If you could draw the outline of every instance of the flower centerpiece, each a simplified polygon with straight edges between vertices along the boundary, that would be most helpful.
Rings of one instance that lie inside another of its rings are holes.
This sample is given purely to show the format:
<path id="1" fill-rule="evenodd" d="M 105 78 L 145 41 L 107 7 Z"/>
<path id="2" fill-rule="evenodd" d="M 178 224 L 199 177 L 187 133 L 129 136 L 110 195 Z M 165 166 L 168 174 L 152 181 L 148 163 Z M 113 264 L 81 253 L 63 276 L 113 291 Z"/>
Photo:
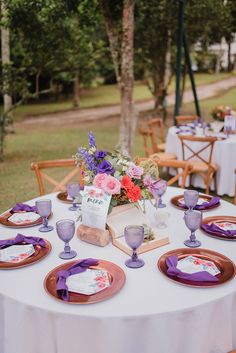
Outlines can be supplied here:
<path id="1" fill-rule="evenodd" d="M 222 121 L 223 122 L 226 115 L 231 115 L 231 108 L 228 106 L 221 105 L 217 105 L 217 106 L 213 108 L 211 112 L 211 116 L 212 116 L 214 120 Z"/>
<path id="2" fill-rule="evenodd" d="M 152 199 L 152 193 L 158 188 L 159 176 L 158 167 L 155 162 L 150 159 L 145 159 L 138 165 L 133 162 L 129 157 L 116 150 L 112 152 L 102 150 L 97 147 L 95 138 L 92 132 L 89 132 L 88 137 L 89 147 L 79 147 L 75 158 L 78 164 L 83 164 L 83 178 L 85 185 L 93 185 L 103 190 L 111 196 L 110 208 L 109 212 L 111 212 L 113 206 L 125 204 L 130 202 L 135 203 L 143 199 Z"/>

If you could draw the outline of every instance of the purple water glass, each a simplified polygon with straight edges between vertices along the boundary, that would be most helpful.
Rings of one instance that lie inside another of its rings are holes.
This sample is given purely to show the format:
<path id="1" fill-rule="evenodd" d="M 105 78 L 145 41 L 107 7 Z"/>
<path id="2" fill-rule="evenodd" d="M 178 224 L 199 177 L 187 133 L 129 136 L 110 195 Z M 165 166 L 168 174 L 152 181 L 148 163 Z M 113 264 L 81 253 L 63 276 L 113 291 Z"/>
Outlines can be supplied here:
<path id="1" fill-rule="evenodd" d="M 125 227 L 124 232 L 126 242 L 128 245 L 133 251 L 131 258 L 131 259 L 126 260 L 125 265 L 130 268 L 139 268 L 143 266 L 144 265 L 144 261 L 143 260 L 138 258 L 137 251 L 137 250 L 143 242 L 144 238 L 144 227 L 142 226 L 131 226 L 133 225 Z"/>
<path id="2" fill-rule="evenodd" d="M 36 208 L 37 212 L 43 219 L 43 224 L 39 229 L 40 232 L 48 232 L 54 229 L 54 227 L 48 225 L 48 216 L 51 214 L 52 204 L 51 200 L 47 199 L 42 199 L 44 200 L 40 200 L 36 201 Z"/>
<path id="3" fill-rule="evenodd" d="M 71 183 L 73 184 L 68 184 L 67 187 L 67 192 L 68 196 L 72 198 L 73 200 L 73 206 L 69 207 L 69 210 L 74 211 L 76 211 L 78 207 L 76 201 L 76 197 L 78 197 L 80 192 L 80 185 L 77 183 Z"/>
<path id="4" fill-rule="evenodd" d="M 167 182 L 165 180 L 161 179 L 160 181 L 159 179 L 157 186 L 157 191 L 156 189 L 157 194 L 159 197 L 158 204 L 158 208 L 162 208 L 166 207 L 166 203 L 165 205 L 162 201 L 162 197 L 165 192 L 166 192 L 167 186 Z"/>
<path id="5" fill-rule="evenodd" d="M 224 130 L 225 130 L 226 136 L 228 139 L 232 131 L 232 127 L 230 126 L 225 126 Z"/>
<path id="6" fill-rule="evenodd" d="M 186 211 L 184 214 L 184 220 L 186 225 L 191 232 L 190 237 L 190 238 L 184 241 L 184 243 L 187 247 L 196 248 L 194 247 L 199 247 L 201 244 L 201 242 L 197 240 L 196 239 L 195 232 L 200 226 L 202 222 L 202 212 L 194 210 L 192 211 Z"/>
<path id="7" fill-rule="evenodd" d="M 63 259 L 69 259 L 73 258 L 77 255 L 76 251 L 70 249 L 69 242 L 73 237 L 75 232 L 75 223 L 73 220 L 65 219 L 66 220 L 61 220 L 56 223 L 56 228 L 58 236 L 65 244 L 64 249 L 59 255 L 60 258 Z"/>
<path id="8" fill-rule="evenodd" d="M 187 190 L 185 191 L 184 192 L 184 200 L 185 204 L 188 208 L 191 212 L 197 204 L 199 197 L 199 192 L 194 190 Z"/>

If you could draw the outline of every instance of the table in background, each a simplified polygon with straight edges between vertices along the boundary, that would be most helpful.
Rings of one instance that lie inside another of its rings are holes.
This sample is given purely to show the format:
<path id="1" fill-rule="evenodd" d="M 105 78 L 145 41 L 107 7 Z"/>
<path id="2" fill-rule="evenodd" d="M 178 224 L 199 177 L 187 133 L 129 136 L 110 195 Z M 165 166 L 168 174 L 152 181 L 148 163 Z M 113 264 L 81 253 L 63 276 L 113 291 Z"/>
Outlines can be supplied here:
<path id="1" fill-rule="evenodd" d="M 223 195 L 234 196 L 235 186 L 235 177 L 234 170 L 236 167 L 236 133 L 235 135 L 231 135 L 228 139 L 216 141 L 215 146 L 214 144 L 213 158 L 212 162 L 218 165 L 217 178 L 217 195 Z M 166 153 L 176 153 L 178 161 L 183 159 L 181 143 L 176 132 L 176 127 L 171 127 L 168 131 L 166 143 Z M 192 184 L 196 187 L 205 188 L 201 177 L 197 175 L 192 175 Z M 194 143 L 188 142 L 189 146 L 190 145 Z"/>
<path id="2" fill-rule="evenodd" d="M 78 258 L 90 257 L 107 260 L 116 263 L 126 272 L 126 283 L 122 290 L 109 300 L 91 305 L 72 305 L 55 300 L 45 292 L 43 282 L 47 273 L 55 267 L 65 262 L 57 257 L 64 244 L 57 236 L 55 230 L 49 233 L 38 233 L 38 227 L 26 228 L 19 230 L 0 226 L 0 239 L 16 236 L 17 232 L 28 235 L 45 237 L 52 243 L 52 250 L 48 257 L 34 265 L 18 269 L 0 271 L 0 353 L 191 353 L 225 353 L 236 347 L 236 279 L 221 286 L 213 288 L 193 288 L 177 284 L 165 277 L 157 268 L 157 262 L 160 256 L 170 250 L 183 247 L 183 242 L 189 234 L 189 230 L 184 226 L 183 211 L 173 207 L 168 201 L 172 197 L 183 192 L 181 189 L 169 187 L 163 199 L 167 202 L 166 210 L 171 213 L 168 229 L 159 231 L 170 235 L 170 244 L 140 255 L 145 262 L 145 267 L 138 269 L 129 269 L 123 265 L 128 256 L 110 244 L 103 248 L 88 244 L 74 237 L 70 244 L 78 253 Z M 213 239 L 199 230 L 196 235 L 202 243 L 202 247 L 218 251 L 236 262 L 236 242 Z M 62 218 L 76 219 L 76 214 L 68 210 L 68 205 L 60 202 L 54 194 L 45 196 L 53 201 L 53 216 L 49 223 L 55 226 L 55 222 Z M 204 216 L 222 215 L 235 215 L 235 206 L 223 201 L 221 206 L 209 212 L 204 213 Z M 153 223 L 153 207 L 149 204 L 148 211 Z M 34 203 L 31 199 L 30 204 Z"/>

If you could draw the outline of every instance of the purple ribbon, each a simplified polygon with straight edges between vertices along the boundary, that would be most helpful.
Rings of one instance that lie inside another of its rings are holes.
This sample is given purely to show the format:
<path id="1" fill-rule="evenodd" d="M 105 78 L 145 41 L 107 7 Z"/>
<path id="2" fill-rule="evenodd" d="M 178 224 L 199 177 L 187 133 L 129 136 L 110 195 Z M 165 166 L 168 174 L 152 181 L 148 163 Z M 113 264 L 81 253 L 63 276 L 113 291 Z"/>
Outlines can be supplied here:
<path id="1" fill-rule="evenodd" d="M 212 275 L 206 271 L 202 271 L 195 273 L 191 274 L 183 272 L 177 268 L 178 261 L 178 257 L 176 255 L 172 255 L 166 259 L 167 270 L 167 274 L 168 276 L 172 276 L 191 281 L 202 282 L 218 282 L 219 280 L 218 278 Z"/>
<path id="2" fill-rule="evenodd" d="M 219 203 L 220 202 L 220 198 L 218 197 L 212 197 L 210 201 L 211 202 L 205 202 L 200 205 L 196 205 L 194 208 L 194 210 L 204 210 L 210 208 L 215 205 Z M 186 209 L 188 208 L 185 204 L 179 203 L 179 206 L 182 208 Z"/>
<path id="3" fill-rule="evenodd" d="M 35 212 L 37 211 L 36 206 L 30 206 L 26 204 L 21 203 L 17 203 L 10 211 L 12 213 L 18 212 L 20 211 L 31 212 Z"/>
<path id="4" fill-rule="evenodd" d="M 44 239 L 37 237 L 29 237 L 18 233 L 16 237 L 13 239 L 0 240 L 0 249 L 4 248 L 5 247 L 18 244 L 24 242 L 28 244 L 36 245 L 40 245 L 41 247 L 45 247 L 46 245 L 46 243 Z"/>
<path id="5" fill-rule="evenodd" d="M 62 270 L 58 272 L 57 277 L 57 283 L 56 287 L 59 297 L 65 301 L 69 301 L 68 287 L 66 283 L 66 279 L 71 275 L 72 275 L 84 272 L 91 266 L 95 266 L 100 262 L 96 259 L 89 258 L 77 262 L 72 266 L 66 270 Z"/>
<path id="6" fill-rule="evenodd" d="M 236 236 L 236 230 L 224 230 L 216 225 L 215 223 L 210 223 L 212 224 L 203 224 L 202 223 L 201 228 L 207 232 L 211 232 L 217 235 L 218 234 L 227 237 L 232 237 Z"/>

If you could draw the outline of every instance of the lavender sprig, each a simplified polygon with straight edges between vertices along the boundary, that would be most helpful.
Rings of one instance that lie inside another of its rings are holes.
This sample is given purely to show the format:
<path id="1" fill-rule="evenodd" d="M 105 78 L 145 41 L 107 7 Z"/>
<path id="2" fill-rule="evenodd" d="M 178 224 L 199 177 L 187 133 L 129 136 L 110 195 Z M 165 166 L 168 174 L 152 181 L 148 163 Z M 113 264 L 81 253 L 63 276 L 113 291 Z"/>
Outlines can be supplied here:
<path id="1" fill-rule="evenodd" d="M 90 147 L 96 147 L 96 141 L 93 133 L 90 131 L 88 134 L 88 138 Z"/>

